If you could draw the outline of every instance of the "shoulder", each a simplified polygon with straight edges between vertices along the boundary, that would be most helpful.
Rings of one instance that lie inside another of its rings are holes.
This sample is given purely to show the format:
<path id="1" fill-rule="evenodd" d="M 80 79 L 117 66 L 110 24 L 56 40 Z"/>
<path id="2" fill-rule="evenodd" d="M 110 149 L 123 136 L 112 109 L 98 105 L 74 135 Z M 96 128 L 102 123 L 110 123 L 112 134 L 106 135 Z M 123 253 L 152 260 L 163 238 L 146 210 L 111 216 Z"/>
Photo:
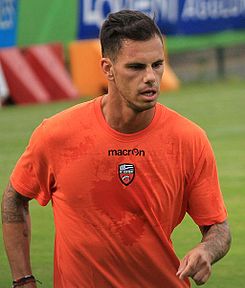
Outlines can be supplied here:
<path id="1" fill-rule="evenodd" d="M 178 131 L 180 133 L 189 133 L 206 134 L 203 128 L 201 128 L 198 124 L 184 116 L 172 109 L 161 104 L 159 104 L 159 105 L 164 112 L 164 124 L 165 126 L 166 124 L 169 129 L 174 129 L 174 131 Z"/>
<path id="2" fill-rule="evenodd" d="M 92 99 L 94 100 L 87 101 L 76 105 L 62 111 L 54 115 L 47 119 L 45 119 L 45 124 L 47 127 L 50 126 L 53 128 L 53 126 L 58 124 L 60 127 L 60 123 L 73 122 L 71 123 L 81 120 L 86 120 L 88 115 L 92 116 L 92 112 L 96 99 Z"/>
<path id="3" fill-rule="evenodd" d="M 174 139 L 178 142 L 182 144 L 191 145 L 196 145 L 198 144 L 202 146 L 208 142 L 206 131 L 202 128 L 196 123 L 177 112 L 159 103 L 163 111 L 163 115 L 161 125 L 165 134 L 172 139 Z"/>
<path id="4" fill-rule="evenodd" d="M 36 141 L 42 142 L 42 146 L 44 143 L 48 144 L 52 142 L 57 142 L 62 143 L 62 141 L 67 141 L 67 140 L 75 137 L 78 131 L 84 130 L 86 129 L 90 129 L 91 125 L 93 122 L 93 118 L 95 114 L 94 111 L 94 103 L 97 99 L 93 99 L 93 100 L 85 102 L 79 104 L 64 110 L 54 115 L 49 118 L 43 120 L 43 121 L 34 131 L 32 135 L 32 139 L 36 139 Z"/>
<path id="5" fill-rule="evenodd" d="M 44 132 L 48 134 L 52 134 L 55 132 L 60 132 L 63 134 L 70 131 L 71 132 L 80 128 L 90 125 L 91 121 L 93 121 L 93 118 L 95 114 L 94 111 L 94 103 L 97 99 L 92 99 L 94 100 L 87 101 L 76 105 L 62 111 L 44 120 L 42 124 Z"/>

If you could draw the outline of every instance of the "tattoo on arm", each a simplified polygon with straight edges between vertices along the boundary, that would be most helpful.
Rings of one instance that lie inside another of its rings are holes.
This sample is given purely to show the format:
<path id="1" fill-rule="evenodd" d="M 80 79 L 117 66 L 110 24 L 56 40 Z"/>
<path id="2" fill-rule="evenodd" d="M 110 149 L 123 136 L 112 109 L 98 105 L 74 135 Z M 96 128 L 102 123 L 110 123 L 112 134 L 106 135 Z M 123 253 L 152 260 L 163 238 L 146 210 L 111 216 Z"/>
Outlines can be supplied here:
<path id="1" fill-rule="evenodd" d="M 223 257 L 224 257 L 229 250 L 231 243 L 231 236 L 229 226 L 226 220 L 225 222 L 215 224 L 210 226 L 204 226 L 200 227 L 203 237 L 201 242 L 205 244 L 205 246 L 206 250 L 210 253 L 212 260 L 212 264 L 216 262 Z"/>
<path id="2" fill-rule="evenodd" d="M 2 223 L 21 223 L 25 222 L 25 218 L 29 213 L 29 207 L 28 202 L 30 199 L 23 196 L 16 191 L 11 184 L 9 184 L 6 189 L 3 196 L 2 205 Z"/>

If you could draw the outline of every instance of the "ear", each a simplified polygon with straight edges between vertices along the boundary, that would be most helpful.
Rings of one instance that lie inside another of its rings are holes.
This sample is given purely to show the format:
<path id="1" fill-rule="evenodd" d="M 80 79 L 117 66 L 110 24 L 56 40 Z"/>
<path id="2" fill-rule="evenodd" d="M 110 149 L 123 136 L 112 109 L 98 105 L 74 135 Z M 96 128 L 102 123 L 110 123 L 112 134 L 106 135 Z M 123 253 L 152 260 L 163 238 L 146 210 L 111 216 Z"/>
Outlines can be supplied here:
<path id="1" fill-rule="evenodd" d="M 101 66 L 103 71 L 105 75 L 108 80 L 108 81 L 112 81 L 114 79 L 113 70 L 113 65 L 110 59 L 108 58 L 102 58 L 101 61 Z"/>

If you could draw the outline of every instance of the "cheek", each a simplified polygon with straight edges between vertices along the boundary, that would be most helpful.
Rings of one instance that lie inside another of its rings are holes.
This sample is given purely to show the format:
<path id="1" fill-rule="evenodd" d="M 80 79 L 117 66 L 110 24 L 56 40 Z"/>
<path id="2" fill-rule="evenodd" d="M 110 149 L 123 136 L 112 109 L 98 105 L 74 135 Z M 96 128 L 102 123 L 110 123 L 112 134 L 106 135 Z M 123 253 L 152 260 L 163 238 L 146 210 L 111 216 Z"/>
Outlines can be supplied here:
<path id="1" fill-rule="evenodd" d="M 134 75 L 127 73 L 122 73 L 119 75 L 115 75 L 115 80 L 117 87 L 123 89 L 124 91 L 127 90 L 132 90 L 136 89 L 140 82 L 140 78 L 139 75 Z"/>

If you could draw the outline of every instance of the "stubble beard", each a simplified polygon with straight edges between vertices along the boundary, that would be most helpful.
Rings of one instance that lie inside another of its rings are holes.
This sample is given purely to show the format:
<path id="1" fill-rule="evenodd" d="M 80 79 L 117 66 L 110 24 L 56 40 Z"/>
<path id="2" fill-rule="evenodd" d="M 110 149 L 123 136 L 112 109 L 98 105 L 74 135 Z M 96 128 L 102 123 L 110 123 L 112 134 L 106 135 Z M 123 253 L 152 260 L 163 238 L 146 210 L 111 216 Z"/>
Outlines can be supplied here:
<path id="1" fill-rule="evenodd" d="M 156 101 L 142 102 L 140 100 L 138 105 L 137 102 L 138 101 L 132 102 L 128 100 L 129 99 L 123 98 L 126 100 L 127 104 L 128 107 L 134 111 L 134 112 L 139 113 L 155 108 L 157 101 L 155 100 Z M 157 98 L 158 100 L 158 95 Z"/>

